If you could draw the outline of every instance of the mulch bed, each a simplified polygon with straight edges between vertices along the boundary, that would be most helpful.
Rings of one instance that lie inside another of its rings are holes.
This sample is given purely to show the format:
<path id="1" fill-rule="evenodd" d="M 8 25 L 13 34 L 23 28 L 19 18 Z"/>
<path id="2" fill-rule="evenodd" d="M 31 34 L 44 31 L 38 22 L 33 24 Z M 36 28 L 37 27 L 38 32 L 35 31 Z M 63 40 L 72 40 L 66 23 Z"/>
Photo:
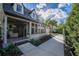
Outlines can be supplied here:
<path id="1" fill-rule="evenodd" d="M 53 37 L 50 35 L 45 35 L 43 36 L 39 39 L 37 40 L 31 39 L 30 43 L 31 43 L 37 47 L 38 46 L 45 42 L 51 38 Z"/>

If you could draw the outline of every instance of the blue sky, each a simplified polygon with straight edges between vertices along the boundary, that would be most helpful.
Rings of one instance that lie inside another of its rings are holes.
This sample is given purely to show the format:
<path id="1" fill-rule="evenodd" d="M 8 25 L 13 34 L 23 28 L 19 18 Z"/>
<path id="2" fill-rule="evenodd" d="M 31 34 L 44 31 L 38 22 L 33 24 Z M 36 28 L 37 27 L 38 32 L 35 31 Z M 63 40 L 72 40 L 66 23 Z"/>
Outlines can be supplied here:
<path id="1" fill-rule="evenodd" d="M 36 5 L 39 3 L 25 3 L 27 4 L 23 4 L 27 7 L 25 8 L 31 9 L 31 10 L 36 8 Z M 57 8 L 58 4 L 59 3 L 45 3 L 48 5 L 44 8 Z"/>
<path id="2" fill-rule="evenodd" d="M 68 4 L 64 3 L 45 3 L 41 4 L 37 3 L 25 3 L 24 6 L 29 9 L 31 10 L 39 8 L 41 10 L 37 12 L 45 19 L 52 17 L 51 18 L 51 19 L 55 19 L 57 22 L 62 23 L 65 21 L 68 16 L 69 12 L 70 13 L 72 9 L 72 4 L 66 3 Z"/>

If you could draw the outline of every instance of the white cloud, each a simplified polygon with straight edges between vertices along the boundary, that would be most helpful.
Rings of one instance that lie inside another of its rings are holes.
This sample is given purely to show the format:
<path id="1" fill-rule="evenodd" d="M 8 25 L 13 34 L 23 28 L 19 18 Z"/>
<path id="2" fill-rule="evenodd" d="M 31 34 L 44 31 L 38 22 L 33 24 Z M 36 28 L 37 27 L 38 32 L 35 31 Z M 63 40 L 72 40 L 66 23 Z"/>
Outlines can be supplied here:
<path id="1" fill-rule="evenodd" d="M 47 15 L 43 9 L 37 10 L 39 9 L 35 9 L 37 15 L 41 16 L 43 19 L 46 19 L 48 15 Z"/>
<path id="2" fill-rule="evenodd" d="M 58 6 L 58 8 L 61 8 L 66 6 L 70 6 L 72 4 L 68 3 L 60 3 Z"/>
<path id="3" fill-rule="evenodd" d="M 51 9 L 52 13 L 48 16 L 55 15 L 51 17 L 51 20 L 55 20 L 59 23 L 62 23 L 60 22 L 61 20 L 64 21 L 64 19 L 68 17 L 67 13 L 63 11 L 60 9 Z"/>
<path id="4" fill-rule="evenodd" d="M 47 5 L 44 3 L 40 3 L 35 6 L 40 9 L 41 8 L 45 7 Z"/>
<path id="5" fill-rule="evenodd" d="M 66 12 L 61 9 L 60 8 L 60 7 L 64 7 L 65 4 L 59 4 L 59 8 L 54 9 L 50 8 L 45 11 L 42 9 L 45 5 L 46 7 L 46 4 L 41 4 L 37 5 L 37 8 L 35 9 L 36 13 L 42 17 L 42 18 L 46 20 L 46 19 L 51 18 L 52 21 L 53 19 L 57 21 L 59 23 L 61 23 L 62 19 L 64 22 L 65 20 L 68 16 Z M 38 10 L 38 8 L 39 8 L 39 9 Z"/>
<path id="6" fill-rule="evenodd" d="M 42 17 L 42 18 L 46 20 L 47 19 L 51 17 L 52 21 L 53 19 L 60 23 L 60 20 L 63 19 L 64 19 L 68 17 L 67 13 L 63 11 L 60 9 L 47 9 L 45 12 L 43 9 L 39 9 L 41 10 L 36 13 Z M 63 21 L 64 21 L 65 20 L 63 20 Z"/>
<path id="7" fill-rule="evenodd" d="M 58 8 L 64 7 L 65 5 L 65 3 L 60 3 L 58 6 Z"/>

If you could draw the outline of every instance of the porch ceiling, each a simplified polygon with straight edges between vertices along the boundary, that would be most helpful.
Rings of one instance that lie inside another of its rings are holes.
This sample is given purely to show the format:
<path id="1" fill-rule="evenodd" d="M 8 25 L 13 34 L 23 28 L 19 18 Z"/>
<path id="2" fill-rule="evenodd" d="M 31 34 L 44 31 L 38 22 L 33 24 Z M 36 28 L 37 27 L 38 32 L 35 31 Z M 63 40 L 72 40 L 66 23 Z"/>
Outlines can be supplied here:
<path id="1" fill-rule="evenodd" d="M 16 19 L 8 17 L 7 20 L 8 18 L 8 22 L 12 22 L 16 24 L 26 24 L 30 22 L 27 22 Z"/>

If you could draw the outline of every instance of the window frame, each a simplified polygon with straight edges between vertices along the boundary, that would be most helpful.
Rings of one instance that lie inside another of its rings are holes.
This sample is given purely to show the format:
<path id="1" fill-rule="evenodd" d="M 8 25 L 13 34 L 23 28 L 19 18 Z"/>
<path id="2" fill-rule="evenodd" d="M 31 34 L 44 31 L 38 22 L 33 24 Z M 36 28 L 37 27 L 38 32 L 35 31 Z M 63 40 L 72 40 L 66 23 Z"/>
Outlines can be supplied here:
<path id="1" fill-rule="evenodd" d="M 24 9 L 22 4 L 17 4 L 19 3 L 15 4 L 14 5 L 14 11 L 20 13 L 20 14 L 24 14 Z M 21 12 L 17 11 L 17 5 L 20 5 L 22 7 Z"/>

